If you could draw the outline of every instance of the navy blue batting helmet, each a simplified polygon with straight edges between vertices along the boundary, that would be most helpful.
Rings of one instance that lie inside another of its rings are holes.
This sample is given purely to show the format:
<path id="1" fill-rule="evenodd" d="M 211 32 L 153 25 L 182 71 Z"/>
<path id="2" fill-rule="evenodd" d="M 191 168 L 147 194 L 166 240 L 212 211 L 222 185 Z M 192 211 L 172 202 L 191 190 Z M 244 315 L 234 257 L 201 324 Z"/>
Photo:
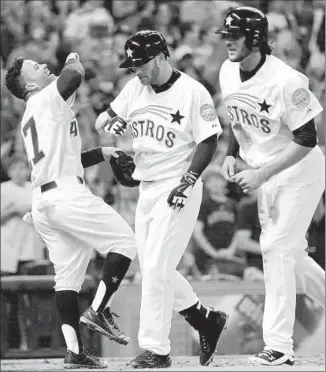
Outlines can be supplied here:
<path id="1" fill-rule="evenodd" d="M 259 46 L 263 44 L 267 45 L 268 39 L 268 21 L 264 13 L 256 8 L 243 6 L 241 7 L 233 8 L 228 11 L 226 15 L 224 20 L 224 24 L 222 28 L 217 30 L 215 33 L 220 33 L 226 36 L 229 35 L 233 36 L 242 35 L 246 37 L 246 41 L 247 47 L 252 48 L 252 46 Z"/>
<path id="2" fill-rule="evenodd" d="M 125 48 L 126 59 L 121 63 L 119 67 L 122 68 L 136 67 L 147 63 L 148 62 L 160 53 L 163 53 L 166 57 L 170 56 L 166 41 L 162 34 L 156 31 L 150 30 L 143 30 L 135 33 L 126 41 L 124 50 Z"/>

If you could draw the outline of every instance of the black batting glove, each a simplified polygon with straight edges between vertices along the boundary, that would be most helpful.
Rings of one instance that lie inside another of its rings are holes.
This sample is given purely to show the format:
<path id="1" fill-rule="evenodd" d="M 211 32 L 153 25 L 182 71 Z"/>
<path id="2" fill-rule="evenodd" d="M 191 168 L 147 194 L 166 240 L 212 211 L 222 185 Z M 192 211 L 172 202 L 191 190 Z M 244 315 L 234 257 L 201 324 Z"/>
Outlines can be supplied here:
<path id="1" fill-rule="evenodd" d="M 192 189 L 198 178 L 199 177 L 197 173 L 191 171 L 184 174 L 181 179 L 179 185 L 172 190 L 167 200 L 168 203 L 171 208 L 177 211 L 182 211 L 180 210 L 184 207 L 188 197 L 190 196 Z"/>

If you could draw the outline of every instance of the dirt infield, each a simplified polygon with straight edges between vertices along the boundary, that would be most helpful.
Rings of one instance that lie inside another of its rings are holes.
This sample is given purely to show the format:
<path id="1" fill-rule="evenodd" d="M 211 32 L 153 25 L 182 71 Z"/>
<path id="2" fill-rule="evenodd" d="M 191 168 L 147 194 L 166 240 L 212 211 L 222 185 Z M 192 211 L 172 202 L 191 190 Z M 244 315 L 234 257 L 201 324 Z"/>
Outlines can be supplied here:
<path id="1" fill-rule="evenodd" d="M 198 370 L 207 371 L 273 371 L 277 370 L 306 371 L 325 371 L 325 354 L 320 355 L 306 355 L 296 356 L 296 363 L 294 367 L 285 366 L 277 367 L 252 366 L 248 364 L 248 356 L 238 355 L 220 356 L 216 356 L 213 363 L 208 367 L 200 367 L 197 357 L 173 357 L 173 364 L 171 368 L 167 369 L 158 369 L 158 371 L 194 371 Z M 1 360 L 1 371 L 63 371 L 63 359 L 35 359 L 17 360 Z M 125 371 L 129 370 L 127 364 L 131 358 L 105 358 L 109 365 L 106 371 Z M 78 369 L 78 371 L 87 371 L 87 369 Z M 94 371 L 93 368 L 88 371 Z"/>

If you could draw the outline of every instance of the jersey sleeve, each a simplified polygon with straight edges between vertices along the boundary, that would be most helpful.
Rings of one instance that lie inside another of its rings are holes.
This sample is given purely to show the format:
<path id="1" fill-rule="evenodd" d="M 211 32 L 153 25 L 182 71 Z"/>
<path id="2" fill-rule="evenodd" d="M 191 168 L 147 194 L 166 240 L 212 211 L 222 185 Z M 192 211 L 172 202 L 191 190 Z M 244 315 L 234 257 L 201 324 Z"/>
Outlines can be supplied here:
<path id="1" fill-rule="evenodd" d="M 199 84 L 194 88 L 194 94 L 193 105 L 191 114 L 191 118 L 192 132 L 194 140 L 197 144 L 209 137 L 216 134 L 219 136 L 222 132 L 222 129 L 218 118 L 216 112 L 213 101 L 211 96 L 207 90 L 203 85 Z"/>
<path id="2" fill-rule="evenodd" d="M 315 96 L 309 89 L 309 82 L 307 77 L 295 70 L 285 81 L 282 90 L 282 111 L 283 109 L 282 119 L 292 132 L 294 131 L 322 112 L 323 109 Z"/>
<path id="3" fill-rule="evenodd" d="M 112 109 L 119 117 L 123 118 L 127 118 L 129 113 L 130 101 L 131 98 L 135 95 L 136 91 L 135 83 L 135 79 L 130 79 L 127 83 L 123 88 L 116 98 L 110 103 L 110 105 Z"/>
<path id="4" fill-rule="evenodd" d="M 61 114 L 72 108 L 75 98 L 76 93 L 74 93 L 65 101 L 59 92 L 57 86 L 57 81 L 55 80 L 40 92 L 42 95 L 42 107 L 47 106 L 52 117 L 57 117 Z"/>

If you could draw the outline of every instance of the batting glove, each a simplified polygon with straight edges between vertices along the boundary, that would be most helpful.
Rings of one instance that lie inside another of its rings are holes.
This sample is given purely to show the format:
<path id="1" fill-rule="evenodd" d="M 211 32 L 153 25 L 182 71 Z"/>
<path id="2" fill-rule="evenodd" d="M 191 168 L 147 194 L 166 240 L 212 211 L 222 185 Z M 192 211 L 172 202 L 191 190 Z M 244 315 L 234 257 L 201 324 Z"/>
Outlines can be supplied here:
<path id="1" fill-rule="evenodd" d="M 168 203 L 171 208 L 177 211 L 182 211 L 180 210 L 184 207 L 188 197 L 190 196 L 192 189 L 192 188 L 196 182 L 199 176 L 195 173 L 191 171 L 184 174 L 180 181 L 180 184 L 171 191 L 167 200 Z"/>
<path id="2" fill-rule="evenodd" d="M 127 124 L 127 122 L 121 118 L 117 116 L 113 118 L 109 115 L 107 111 L 105 111 L 100 114 L 96 120 L 95 124 L 95 128 L 98 132 L 99 133 L 108 133 L 117 136 L 121 136 L 126 133 L 127 129 L 128 129 Z"/>

